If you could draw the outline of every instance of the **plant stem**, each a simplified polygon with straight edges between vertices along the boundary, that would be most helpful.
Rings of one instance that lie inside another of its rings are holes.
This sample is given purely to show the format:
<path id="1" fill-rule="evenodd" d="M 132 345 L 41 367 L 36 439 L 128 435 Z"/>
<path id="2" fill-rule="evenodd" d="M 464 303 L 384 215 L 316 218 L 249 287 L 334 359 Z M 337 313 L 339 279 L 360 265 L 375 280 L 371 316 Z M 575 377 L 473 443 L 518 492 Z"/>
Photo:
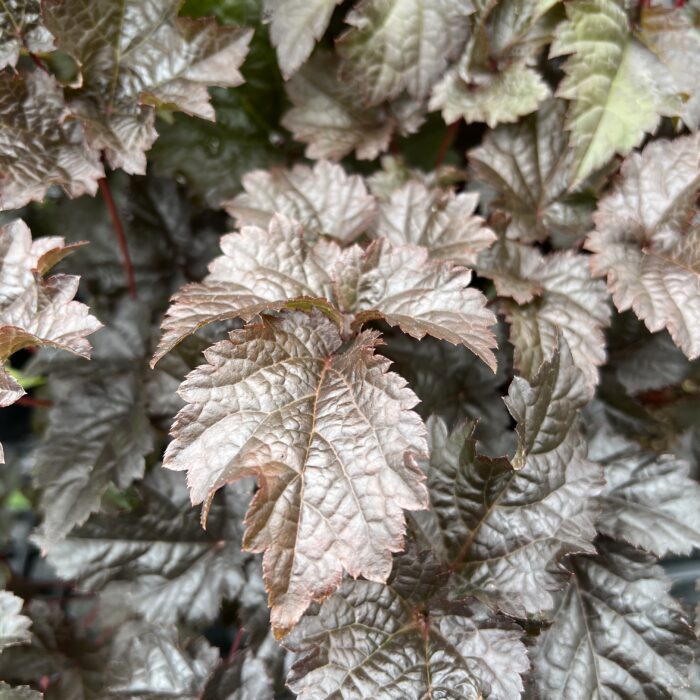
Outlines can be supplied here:
<path id="1" fill-rule="evenodd" d="M 46 399 L 39 399 L 26 395 L 19 398 L 15 403 L 20 406 L 40 408 L 49 408 L 53 406 L 53 401 Z"/>
<path id="2" fill-rule="evenodd" d="M 441 142 L 436 156 L 435 165 L 436 170 L 442 165 L 445 158 L 457 135 L 459 124 L 459 120 L 449 125 Z"/>
<path id="3" fill-rule="evenodd" d="M 127 279 L 129 294 L 133 299 L 137 298 L 137 291 L 133 268 L 129 252 L 125 234 L 108 182 L 106 178 L 99 178 L 99 185 L 100 191 L 108 209 L 121 253 L 125 272 Z"/>

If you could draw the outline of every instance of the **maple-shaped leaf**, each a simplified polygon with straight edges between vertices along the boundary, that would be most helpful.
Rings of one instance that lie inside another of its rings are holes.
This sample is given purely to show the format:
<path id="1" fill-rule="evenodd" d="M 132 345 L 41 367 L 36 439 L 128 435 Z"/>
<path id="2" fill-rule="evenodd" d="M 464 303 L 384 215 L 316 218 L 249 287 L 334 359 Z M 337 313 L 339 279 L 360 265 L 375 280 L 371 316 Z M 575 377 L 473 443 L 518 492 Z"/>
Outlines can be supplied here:
<path id="1" fill-rule="evenodd" d="M 415 132 L 423 121 L 422 107 L 412 100 L 404 98 L 385 106 L 367 107 L 358 102 L 356 90 L 336 76 L 338 68 L 335 55 L 320 49 L 309 62 L 286 84 L 286 89 L 293 106 L 284 116 L 281 124 L 291 132 L 296 140 L 306 144 L 306 157 L 314 159 L 340 159 L 354 151 L 358 159 L 371 160 L 387 149 L 393 134 L 397 131 L 404 135 Z"/>
<path id="2" fill-rule="evenodd" d="M 478 193 L 462 193 L 456 194 L 452 191 L 435 188 L 430 189 L 420 181 L 411 180 L 392 193 L 388 199 L 380 202 L 378 219 L 373 231 L 375 237 L 385 237 L 394 245 L 399 246 L 407 244 L 419 245 L 428 249 L 431 258 L 467 266 L 475 263 L 479 252 L 489 247 L 497 237 L 485 224 L 484 220 L 474 214 L 478 201 Z"/>
<path id="3" fill-rule="evenodd" d="M 253 30 L 219 26 L 213 19 L 196 20 L 176 17 L 181 0 L 45 0 L 43 6 L 44 23 L 55 37 L 58 48 L 72 56 L 79 65 L 82 79 L 70 102 L 70 108 L 84 124 L 91 147 L 104 151 L 111 166 L 132 173 L 144 173 L 146 164 L 145 154 L 157 136 L 154 126 L 154 106 L 175 109 L 206 119 L 215 119 L 207 88 L 214 85 L 225 87 L 239 85 L 244 81 L 238 70 L 246 55 Z"/>
<path id="4" fill-rule="evenodd" d="M 101 591 L 104 596 L 127 603 L 147 620 L 172 624 L 181 619 L 191 623 L 210 621 L 216 617 L 222 598 L 234 599 L 246 581 L 240 551 L 242 531 L 240 524 L 251 493 L 229 488 L 212 506 L 206 531 L 202 529 L 191 505 L 181 476 L 156 467 L 135 488 L 139 501 L 134 510 L 115 514 L 98 513 L 62 541 L 48 547 L 48 560 L 61 576 L 90 591 Z"/>
<path id="5" fill-rule="evenodd" d="M 220 239 L 223 254 L 210 264 L 209 273 L 201 283 L 192 283 L 184 287 L 174 296 L 162 326 L 164 332 L 152 362 L 152 366 L 183 339 L 210 322 L 236 318 L 248 320 L 265 311 L 296 307 L 307 308 L 320 307 L 330 314 L 337 314 L 327 300 L 331 295 L 331 280 L 329 273 L 341 254 L 340 248 L 334 243 L 322 241 L 311 247 L 305 245 L 303 229 L 292 221 L 277 213 L 271 220 L 267 231 L 254 226 L 244 227 L 240 233 L 227 234 Z"/>
<path id="6" fill-rule="evenodd" d="M 678 602 L 668 594 L 670 582 L 652 557 L 629 547 L 604 541 L 599 544 L 599 555 L 594 557 L 576 557 L 569 563 L 573 573 L 569 587 L 559 596 L 553 624 L 539 635 L 532 655 L 535 691 L 540 698 L 619 698 L 623 700 L 642 698 L 670 698 L 672 689 L 685 685 L 685 674 L 692 657 L 691 643 L 694 637 Z"/>
<path id="7" fill-rule="evenodd" d="M 445 69 L 449 60 L 455 57 L 463 47 L 468 31 L 468 17 L 473 11 L 470 0 L 363 0 L 344 19 L 351 27 L 339 40 L 337 46 L 342 59 L 340 75 L 365 97 L 367 103 L 372 105 L 396 98 L 405 90 L 415 98 L 421 100 L 427 97 L 435 81 Z"/>
<path id="8" fill-rule="evenodd" d="M 0 210 L 18 209 L 30 202 L 42 200 L 51 185 L 59 185 L 72 197 L 87 193 L 95 195 L 99 178 L 105 175 L 99 159 L 99 153 L 86 145 L 82 126 L 74 120 L 69 119 L 62 91 L 55 79 L 43 71 L 38 70 L 28 74 L 0 71 Z"/>
<path id="9" fill-rule="evenodd" d="M 265 12 L 269 15 L 271 41 L 276 48 L 280 68 L 285 78 L 291 77 L 310 56 L 317 41 L 324 35 L 334 9 L 342 0 L 264 0 Z"/>
<path id="10" fill-rule="evenodd" d="M 355 314 L 354 325 L 358 326 L 371 320 L 381 319 L 418 339 L 428 335 L 467 347 L 495 371 L 496 360 L 492 350 L 497 343 L 491 328 L 496 322 L 495 316 L 486 306 L 486 298 L 478 290 L 467 288 L 472 276 L 470 270 L 447 263 L 429 261 L 428 249 L 411 245 L 393 247 L 383 238 L 371 244 L 365 252 L 357 246 L 346 251 L 338 266 L 334 282 L 337 300 L 343 311 Z"/>
<path id="11" fill-rule="evenodd" d="M 680 113 L 682 108 L 678 87 L 672 75 L 660 59 L 634 36 L 623 0 L 586 0 L 565 5 L 568 19 L 558 27 L 556 37 L 550 49 L 550 57 L 570 55 L 563 68 L 566 74 L 557 91 L 557 95 L 573 101 L 566 123 L 571 132 L 571 142 L 574 152 L 573 185 L 604 165 L 617 153 L 625 155 L 641 142 L 645 134 L 655 131 L 661 116 L 672 116 Z"/>
<path id="12" fill-rule="evenodd" d="M 431 596 L 446 580 L 445 574 L 428 557 L 409 554 L 399 558 L 391 581 L 386 584 L 367 581 L 345 581 L 335 594 L 304 616 L 300 624 L 282 643 L 300 655 L 292 668 L 288 683 L 301 700 L 323 700 L 331 698 L 374 698 L 381 700 L 436 697 L 465 700 L 475 700 L 486 697 L 495 700 L 509 700 L 520 697 L 523 687 L 520 675 L 528 669 L 528 661 L 518 627 L 477 602 L 445 603 Z"/>
<path id="13" fill-rule="evenodd" d="M 494 205 L 506 211 L 510 218 L 507 236 L 526 242 L 545 239 L 551 235 L 582 236 L 591 229 L 595 198 L 587 190 L 570 192 L 569 187 L 572 181 L 573 150 L 569 149 L 569 137 L 563 126 L 567 103 L 561 100 L 549 100 L 541 105 L 535 114 L 524 118 L 517 125 L 504 125 L 487 133 L 481 145 L 469 152 L 469 161 L 479 181 L 494 189 L 497 195 Z"/>
<path id="14" fill-rule="evenodd" d="M 203 519 L 214 492 L 226 484 L 252 474 L 259 476 L 259 490 L 248 511 L 244 547 L 251 551 L 264 551 L 264 572 L 271 608 L 271 622 L 278 632 L 292 628 L 312 600 L 325 597 L 338 586 L 344 569 L 353 575 L 384 582 L 391 569 L 391 552 L 402 548 L 404 511 L 425 508 L 427 496 L 415 458 L 426 449 L 422 420 L 410 410 L 418 400 L 399 376 L 388 371 L 389 361 L 373 352 L 379 335 L 372 331 L 363 332 L 341 353 L 342 340 L 335 325 L 317 310 L 310 315 L 295 311 L 278 318 L 264 316 L 261 323 L 230 334 L 230 339 L 216 344 L 204 353 L 207 363 L 190 373 L 178 391 L 187 404 L 176 418 L 163 464 L 167 468 L 187 471 L 192 504 L 205 502 Z"/>
<path id="15" fill-rule="evenodd" d="M 7 66 L 15 66 L 22 48 L 33 54 L 51 51 L 53 47 L 53 38 L 48 30 L 42 24 L 40 14 L 40 0 L 4 0 L 0 6 L 0 71 Z"/>
<path id="16" fill-rule="evenodd" d="M 606 485 L 599 499 L 601 511 L 597 521 L 597 530 L 611 538 L 619 539 L 659 556 L 671 554 L 688 554 L 696 547 L 700 548 L 700 512 L 697 505 L 700 500 L 700 485 L 689 477 L 690 465 L 684 460 L 669 454 L 658 455 L 635 444 L 607 426 L 603 426 L 589 442 L 589 458 L 604 466 Z"/>
<path id="17" fill-rule="evenodd" d="M 362 233 L 376 216 L 376 205 L 362 178 L 357 175 L 348 176 L 341 166 L 325 161 L 319 161 L 313 168 L 303 165 L 297 165 L 290 170 L 276 168 L 270 171 L 254 171 L 245 175 L 242 180 L 244 192 L 228 203 L 224 204 L 228 212 L 235 217 L 239 226 L 252 225 L 267 228 L 274 214 L 279 213 L 293 219 L 303 226 L 307 239 L 312 240 L 325 234 L 343 243 L 350 242 Z"/>
<path id="18" fill-rule="evenodd" d="M 13 687 L 2 681 L 0 681 L 0 700 L 42 700 L 43 697 L 41 693 L 33 690 L 27 686 L 17 686 Z"/>
<path id="19" fill-rule="evenodd" d="M 593 551 L 595 504 L 593 498 L 602 488 L 601 469 L 586 459 L 586 445 L 580 434 L 577 410 L 585 401 L 581 380 L 563 341 L 561 349 L 544 365 L 532 384 L 517 376 L 509 389 L 508 407 L 518 424 L 519 445 L 512 462 L 504 458 L 493 459 L 478 455 L 468 427 L 458 427 L 451 435 L 440 419 L 431 420 L 431 454 L 428 479 L 432 507 L 440 525 L 445 553 L 456 576 L 455 593 L 475 595 L 509 614 L 521 617 L 546 612 L 554 603 L 553 592 L 563 587 L 561 557 L 572 553 Z"/>
<path id="20" fill-rule="evenodd" d="M 21 613 L 23 605 L 23 600 L 12 593 L 4 590 L 0 590 L 0 652 L 6 648 L 14 645 L 28 643 L 31 638 L 31 633 L 29 629 L 31 624 L 31 620 Z"/>
<path id="21" fill-rule="evenodd" d="M 620 177 L 612 191 L 600 200 L 594 217 L 596 229 L 587 239 L 586 248 L 594 253 L 590 264 L 594 274 L 607 277 L 608 287 L 618 310 L 623 311 L 631 308 L 652 333 L 666 328 L 675 342 L 690 359 L 700 356 L 700 221 L 697 217 L 695 200 L 700 186 L 700 135 L 681 137 L 671 142 L 663 140 L 649 143 L 642 152 L 629 156 L 623 164 Z"/>

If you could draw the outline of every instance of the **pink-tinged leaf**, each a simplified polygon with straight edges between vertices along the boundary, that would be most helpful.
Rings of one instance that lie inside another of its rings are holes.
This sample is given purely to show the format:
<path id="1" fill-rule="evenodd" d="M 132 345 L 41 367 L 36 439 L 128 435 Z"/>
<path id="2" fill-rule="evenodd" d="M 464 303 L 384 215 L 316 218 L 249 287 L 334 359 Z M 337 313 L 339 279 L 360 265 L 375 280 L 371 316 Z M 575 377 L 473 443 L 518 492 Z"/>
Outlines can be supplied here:
<path id="1" fill-rule="evenodd" d="M 187 471 L 192 503 L 204 503 L 203 519 L 215 490 L 249 475 L 257 475 L 260 488 L 248 512 L 244 546 L 251 551 L 265 552 L 263 566 L 273 625 L 279 635 L 293 627 L 311 601 L 324 598 L 338 587 L 343 571 L 383 583 L 391 571 L 391 553 L 402 549 L 405 524 L 403 510 L 425 509 L 428 497 L 415 457 L 426 453 L 425 429 L 421 420 L 412 410 L 418 400 L 398 375 L 388 371 L 389 361 L 373 352 L 379 335 L 371 331 L 360 334 L 343 353 L 337 327 L 317 310 L 308 315 L 295 311 L 234 332 L 205 352 L 207 362 L 190 373 L 178 391 L 187 404 L 176 417 L 164 462 L 166 468 Z"/>
<path id="2" fill-rule="evenodd" d="M 42 24 L 40 14 L 40 0 L 4 0 L 0 5 L 0 71 L 8 66 L 16 66 L 22 47 L 34 54 L 53 50 L 53 38 L 46 28 Z"/>

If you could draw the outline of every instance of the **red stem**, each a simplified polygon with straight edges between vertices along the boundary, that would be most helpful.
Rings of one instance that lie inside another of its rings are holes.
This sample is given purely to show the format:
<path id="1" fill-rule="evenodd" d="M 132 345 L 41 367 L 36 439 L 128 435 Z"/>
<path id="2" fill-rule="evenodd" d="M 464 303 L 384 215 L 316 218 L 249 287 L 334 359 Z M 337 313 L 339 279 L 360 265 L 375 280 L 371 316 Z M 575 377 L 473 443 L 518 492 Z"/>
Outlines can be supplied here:
<path id="1" fill-rule="evenodd" d="M 445 158 L 457 135 L 459 125 L 459 121 L 456 121 L 448 126 L 447 130 L 439 147 L 435 162 L 435 167 L 436 169 L 442 165 Z"/>
<path id="2" fill-rule="evenodd" d="M 233 660 L 237 653 L 240 648 L 243 638 L 245 634 L 245 629 L 242 627 L 240 627 L 237 632 L 235 637 L 227 659 L 229 662 Z"/>
<path id="3" fill-rule="evenodd" d="M 137 298 L 137 289 L 131 260 L 125 234 L 118 211 L 114 202 L 108 182 L 106 178 L 99 178 L 99 188 L 109 212 L 122 256 L 123 264 L 128 284 L 129 295 L 133 298 Z"/>
<path id="4" fill-rule="evenodd" d="M 53 406 L 53 401 L 45 399 L 41 399 L 32 397 L 27 395 L 24 395 L 18 399 L 15 403 L 21 406 L 39 408 L 49 408 Z"/>

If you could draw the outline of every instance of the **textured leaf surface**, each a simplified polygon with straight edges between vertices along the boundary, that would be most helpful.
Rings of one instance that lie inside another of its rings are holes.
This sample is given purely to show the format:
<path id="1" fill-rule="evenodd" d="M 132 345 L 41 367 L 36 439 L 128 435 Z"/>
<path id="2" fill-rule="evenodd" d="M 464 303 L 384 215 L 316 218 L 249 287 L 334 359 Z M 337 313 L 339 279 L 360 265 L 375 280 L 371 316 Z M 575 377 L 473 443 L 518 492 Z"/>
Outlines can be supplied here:
<path id="1" fill-rule="evenodd" d="M 85 145 L 83 129 L 74 121 L 66 120 L 66 107 L 62 91 L 55 79 L 39 70 L 26 75 L 3 70 L 0 76 L 0 210 L 18 209 L 31 201 L 42 200 L 51 185 L 60 185 L 72 198 L 85 193 L 96 194 L 98 179 L 104 175 L 98 152 Z"/>
<path id="2" fill-rule="evenodd" d="M 135 510 L 114 515 L 96 514 L 83 526 L 49 548 L 49 561 L 63 578 L 77 581 L 81 587 L 92 591 L 103 590 L 103 594 L 115 600 L 126 601 L 147 620 L 168 623 L 184 620 L 193 624 L 216 618 L 222 598 L 235 599 L 245 581 L 240 552 L 242 531 L 241 523 L 250 494 L 241 490 L 227 489 L 222 500 L 214 503 L 209 516 L 207 531 L 202 529 L 189 501 L 182 477 L 156 467 L 136 489 L 140 499 Z"/>
<path id="3" fill-rule="evenodd" d="M 597 527 L 601 533 L 626 542 L 659 556 L 671 554 L 689 554 L 695 546 L 700 548 L 700 511 L 697 506 L 700 501 L 700 485 L 689 477 L 690 465 L 685 461 L 670 454 L 659 455 L 645 450 L 608 428 L 602 428 L 589 443 L 589 458 L 603 465 L 607 484 L 599 499 L 601 506 Z"/>
<path id="4" fill-rule="evenodd" d="M 474 264 L 479 252 L 489 247 L 495 239 L 495 235 L 485 224 L 481 217 L 473 215 L 478 203 L 478 195 L 474 193 L 458 193 L 436 189 L 430 189 L 420 181 L 412 180 L 393 192 L 389 199 L 380 203 L 378 220 L 375 229 L 375 236 L 387 238 L 395 246 L 410 244 L 423 246 L 429 250 L 430 257 L 437 260 L 450 261 L 466 266 Z"/>
<path id="5" fill-rule="evenodd" d="M 21 686 L 13 687 L 0 680 L 0 700 L 42 700 L 42 695 L 38 692 L 33 690 L 27 686 Z"/>
<path id="6" fill-rule="evenodd" d="M 300 625 L 283 643 L 303 655 L 293 667 L 289 683 L 301 700 L 372 698 L 379 700 L 397 700 L 409 697 L 439 697 L 452 700 L 476 700 L 483 697 L 504 700 L 520 696 L 522 689 L 520 674 L 527 670 L 528 662 L 517 627 L 494 614 L 480 603 L 442 604 L 429 600 L 431 587 L 434 591 L 446 579 L 438 570 L 427 568 L 425 560 L 406 561 L 405 557 L 388 585 L 366 581 L 345 581 L 339 590 L 319 607 L 304 617 Z"/>
<path id="7" fill-rule="evenodd" d="M 242 181 L 244 191 L 225 207 L 236 218 L 239 226 L 252 225 L 267 228 L 274 214 L 279 213 L 293 219 L 303 226 L 307 239 L 313 239 L 325 234 L 342 242 L 349 242 L 361 234 L 375 217 L 376 206 L 361 177 L 356 175 L 348 176 L 341 166 L 321 160 L 312 168 L 299 164 L 290 170 L 276 169 L 269 171 L 255 171 L 245 175 Z"/>
<path id="8" fill-rule="evenodd" d="M 661 116 L 673 116 L 681 111 L 679 89 L 668 69 L 653 53 L 633 36 L 622 0 L 586 0 L 566 5 L 568 20 L 560 26 L 550 52 L 550 57 L 572 54 L 563 67 L 566 74 L 557 91 L 557 95 L 573 101 L 567 122 L 575 152 L 574 182 L 579 182 L 606 163 L 616 153 L 625 155 L 640 143 L 645 134 L 655 131 Z"/>
<path id="9" fill-rule="evenodd" d="M 443 533 L 444 549 L 458 577 L 456 591 L 474 594 L 509 614 L 521 617 L 546 612 L 554 603 L 552 593 L 564 585 L 559 560 L 567 554 L 592 551 L 595 507 L 592 500 L 602 487 L 600 468 L 586 459 L 585 444 L 580 435 L 576 409 L 584 403 L 579 374 L 564 347 L 546 364 L 532 384 L 516 376 L 509 391 L 508 408 L 518 422 L 519 446 L 512 464 L 505 458 L 491 459 L 477 455 L 474 445 L 463 428 L 450 435 L 442 422 L 436 419 L 431 425 L 432 445 L 428 481 L 432 505 Z"/>
<path id="10" fill-rule="evenodd" d="M 0 70 L 8 66 L 14 66 L 17 62 L 21 50 L 24 45 L 30 53 L 39 53 L 53 49 L 53 38 L 46 28 L 41 23 L 39 0 L 4 0 L 0 6 Z"/>
<path id="11" fill-rule="evenodd" d="M 303 228 L 281 215 L 275 215 L 271 220 L 267 231 L 254 226 L 246 227 L 239 233 L 226 234 L 220 241 L 223 254 L 210 264 L 209 273 L 202 283 L 193 283 L 184 287 L 174 297 L 163 323 L 163 335 L 153 360 L 152 365 L 183 339 L 210 322 L 240 317 L 248 321 L 263 311 L 285 308 L 293 305 L 322 306 L 331 314 L 333 310 L 325 299 L 331 295 L 331 280 L 329 273 L 340 255 L 340 248 L 334 243 L 320 242 L 312 248 L 305 245 Z"/>
<path id="12" fill-rule="evenodd" d="M 32 621 L 21 613 L 23 604 L 23 600 L 12 593 L 8 591 L 0 590 L 0 651 L 10 646 L 29 642 L 31 638 L 31 633 L 29 629 Z"/>
<path id="13" fill-rule="evenodd" d="M 85 122 L 88 138 L 92 146 L 105 152 L 112 167 L 120 167 L 131 173 L 145 173 L 145 153 L 156 138 L 153 105 L 177 109 L 207 119 L 214 119 L 214 111 L 210 104 L 207 85 L 236 86 L 244 81 L 238 69 L 246 56 L 252 32 L 247 29 L 218 26 L 214 20 L 195 20 L 177 17 L 180 0 L 47 0 L 43 12 L 46 25 L 56 38 L 57 47 L 75 58 L 81 68 L 82 82 L 70 107 Z"/>
<path id="14" fill-rule="evenodd" d="M 685 672 L 692 657 L 690 646 L 692 634 L 679 605 L 668 593 L 669 583 L 660 567 L 654 565 L 654 559 L 630 548 L 603 543 L 597 557 L 576 557 L 571 564 L 573 572 L 571 583 L 559 599 L 553 625 L 540 635 L 532 657 L 537 691 L 543 697 L 555 699 L 596 697 L 629 700 L 645 697 L 671 698 L 671 689 L 685 684 Z"/>
<path id="15" fill-rule="evenodd" d="M 675 342 L 690 359 L 700 355 L 700 222 L 696 218 L 695 198 L 700 187 L 700 136 L 682 137 L 672 142 L 662 140 L 651 143 L 640 153 L 631 155 L 623 164 L 621 176 L 613 190 L 600 201 L 595 215 L 596 231 L 587 238 L 586 247 L 594 253 L 591 264 L 594 275 L 607 275 L 608 287 L 620 312 L 631 308 L 653 333 L 666 327 Z"/>
<path id="16" fill-rule="evenodd" d="M 468 16 L 473 10 L 470 0 L 363 0 L 346 16 L 345 21 L 351 27 L 340 40 L 338 45 L 342 60 L 341 75 L 363 94 L 369 104 L 377 104 L 397 97 L 405 90 L 418 100 L 427 97 L 435 81 L 445 69 L 448 61 L 460 51 L 468 31 Z"/>
<path id="17" fill-rule="evenodd" d="M 248 513 L 244 546 L 251 551 L 265 551 L 264 573 L 272 610 L 272 625 L 281 632 L 293 626 L 313 599 L 325 597 L 337 587 L 344 569 L 353 575 L 383 582 L 391 570 L 391 552 L 401 548 L 404 523 L 402 509 L 417 510 L 426 506 L 426 494 L 414 456 L 425 452 L 424 428 L 418 416 L 410 411 L 417 399 L 398 375 L 388 372 L 388 361 L 372 353 L 378 334 L 365 331 L 340 355 L 341 339 L 334 325 L 317 311 L 310 316 L 295 312 L 279 318 L 263 317 L 262 324 L 230 333 L 230 338 L 205 351 L 206 363 L 188 375 L 179 392 L 188 405 L 178 414 L 164 461 L 166 468 L 187 471 L 192 503 L 208 502 L 219 487 L 248 475 L 258 475 L 260 488 Z"/>

